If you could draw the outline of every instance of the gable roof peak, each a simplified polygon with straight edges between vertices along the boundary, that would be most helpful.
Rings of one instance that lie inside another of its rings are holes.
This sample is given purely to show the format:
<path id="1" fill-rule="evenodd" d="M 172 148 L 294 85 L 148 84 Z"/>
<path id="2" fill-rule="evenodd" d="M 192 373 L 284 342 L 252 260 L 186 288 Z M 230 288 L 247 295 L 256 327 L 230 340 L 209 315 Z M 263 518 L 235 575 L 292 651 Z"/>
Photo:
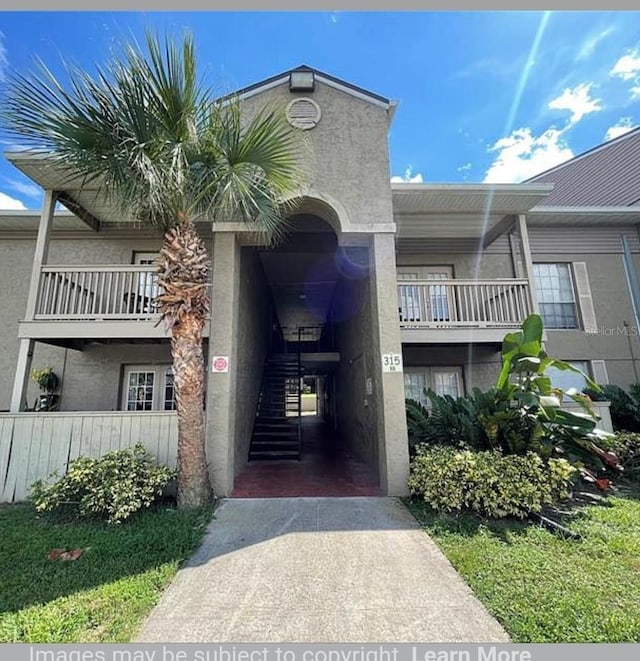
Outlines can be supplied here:
<path id="1" fill-rule="evenodd" d="M 397 105 L 389 99 L 385 97 L 355 85 L 349 82 L 310 66 L 306 64 L 302 64 L 298 66 L 280 73 L 258 82 L 235 91 L 233 95 L 241 98 L 247 98 L 255 95 L 272 87 L 285 83 L 292 72 L 309 71 L 313 72 L 317 81 L 318 81 L 361 99 L 388 109 Z"/>

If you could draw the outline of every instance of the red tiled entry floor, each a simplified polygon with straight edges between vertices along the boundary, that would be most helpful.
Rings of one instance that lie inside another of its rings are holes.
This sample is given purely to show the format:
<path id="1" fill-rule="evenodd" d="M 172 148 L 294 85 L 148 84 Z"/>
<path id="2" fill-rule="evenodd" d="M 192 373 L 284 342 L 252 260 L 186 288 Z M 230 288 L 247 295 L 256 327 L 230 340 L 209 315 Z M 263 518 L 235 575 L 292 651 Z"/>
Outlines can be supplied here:
<path id="1" fill-rule="evenodd" d="M 327 430 L 323 422 L 316 418 L 303 418 L 303 449 L 301 461 L 251 461 L 235 479 L 235 485 L 231 496 L 235 498 L 260 498 L 313 496 L 328 497 L 375 496 L 382 495 L 376 473 L 370 466 L 358 460 L 340 445 L 335 436 Z"/>

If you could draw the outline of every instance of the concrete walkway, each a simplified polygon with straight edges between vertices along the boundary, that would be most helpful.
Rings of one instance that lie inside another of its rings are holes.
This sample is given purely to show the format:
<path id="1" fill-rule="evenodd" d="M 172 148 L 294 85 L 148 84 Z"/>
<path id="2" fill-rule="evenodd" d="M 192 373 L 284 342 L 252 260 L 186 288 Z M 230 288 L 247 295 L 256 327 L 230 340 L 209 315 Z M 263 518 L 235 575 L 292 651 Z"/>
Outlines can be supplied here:
<path id="1" fill-rule="evenodd" d="M 201 546 L 177 575 L 140 631 L 137 640 L 147 642 L 495 642 L 510 640 L 499 624 L 492 618 L 400 501 L 390 498 L 334 498 L 230 499 L 221 504 Z"/>

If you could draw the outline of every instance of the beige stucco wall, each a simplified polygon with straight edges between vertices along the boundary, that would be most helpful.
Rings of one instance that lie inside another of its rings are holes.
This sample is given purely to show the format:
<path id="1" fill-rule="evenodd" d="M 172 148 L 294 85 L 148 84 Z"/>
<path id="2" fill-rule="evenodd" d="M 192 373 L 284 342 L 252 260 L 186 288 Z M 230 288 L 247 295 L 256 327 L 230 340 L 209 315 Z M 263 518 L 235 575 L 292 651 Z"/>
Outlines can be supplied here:
<path id="1" fill-rule="evenodd" d="M 453 277 L 457 279 L 470 279 L 476 277 L 480 279 L 503 278 L 515 277 L 511 255 L 507 253 L 493 253 L 477 255 L 472 253 L 429 254 L 417 252 L 413 253 L 403 253 L 396 256 L 397 267 L 410 266 L 453 266 Z"/>
<path id="2" fill-rule="evenodd" d="M 305 132 L 307 144 L 302 164 L 308 175 L 305 190 L 309 192 L 327 196 L 345 209 L 347 217 L 341 219 L 346 224 L 340 229 L 350 231 L 347 225 L 362 226 L 373 223 L 393 223 L 387 137 L 389 125 L 389 117 L 385 109 L 335 89 L 321 82 L 317 82 L 315 91 L 310 94 L 290 93 L 287 83 L 265 91 L 243 101 L 243 114 L 248 118 L 254 116 L 262 106 L 275 103 L 286 104 L 296 97 L 310 97 L 319 105 L 321 110 L 321 120 L 315 128 Z"/>
<path id="3" fill-rule="evenodd" d="M 271 298 L 264 272 L 258 256 L 254 248 L 246 247 L 241 250 L 240 259 L 240 275 L 238 309 L 239 320 L 236 339 L 239 350 L 236 355 L 237 365 L 235 399 L 235 430 L 236 435 L 234 473 L 240 472 L 248 460 L 249 449 L 260 388 L 264 361 L 269 348 L 270 328 L 270 302 Z"/>
<path id="4" fill-rule="evenodd" d="M 343 443 L 350 447 L 358 457 L 377 469 L 379 460 L 378 445 L 378 434 L 375 397 L 366 394 L 366 382 L 369 377 L 373 383 L 378 381 L 375 372 L 375 359 L 373 341 L 370 297 L 370 279 L 368 275 L 358 280 L 341 278 L 336 287 L 337 296 L 342 300 L 350 300 L 352 309 L 352 316 L 336 324 L 335 333 L 337 346 L 341 359 L 336 375 L 336 404 L 339 434 Z M 348 306 L 340 305 L 342 310 Z"/>

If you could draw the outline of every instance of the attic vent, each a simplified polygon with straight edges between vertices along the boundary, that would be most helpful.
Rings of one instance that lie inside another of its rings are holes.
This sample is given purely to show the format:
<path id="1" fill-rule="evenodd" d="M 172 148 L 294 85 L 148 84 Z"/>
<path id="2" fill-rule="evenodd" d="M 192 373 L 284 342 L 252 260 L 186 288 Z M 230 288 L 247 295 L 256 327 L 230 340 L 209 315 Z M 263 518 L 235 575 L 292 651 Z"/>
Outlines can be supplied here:
<path id="1" fill-rule="evenodd" d="M 311 99 L 306 98 L 296 98 L 289 103 L 286 109 L 286 116 L 289 123 L 293 126 L 304 130 L 308 130 L 314 128 L 320 120 L 321 116 L 320 108 L 316 102 Z"/>

